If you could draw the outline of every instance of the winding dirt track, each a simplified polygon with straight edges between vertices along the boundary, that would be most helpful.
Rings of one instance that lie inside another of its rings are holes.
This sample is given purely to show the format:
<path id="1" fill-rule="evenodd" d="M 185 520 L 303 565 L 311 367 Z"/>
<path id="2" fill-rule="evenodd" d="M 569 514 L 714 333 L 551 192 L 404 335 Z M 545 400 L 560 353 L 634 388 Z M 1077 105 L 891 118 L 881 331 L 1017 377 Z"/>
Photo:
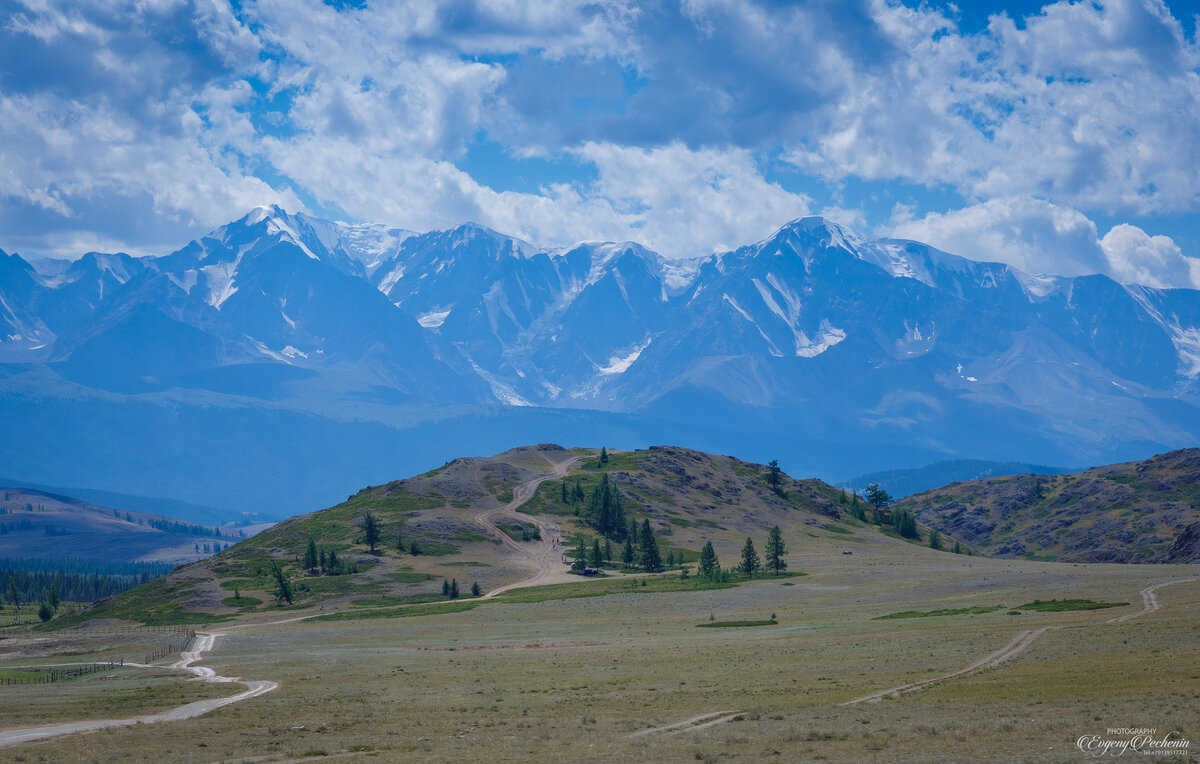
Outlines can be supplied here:
<path id="1" fill-rule="evenodd" d="M 562 560 L 562 550 L 555 540 L 561 533 L 556 527 L 538 518 L 520 513 L 516 510 L 531 499 L 540 484 L 549 480 L 565 477 L 567 469 L 581 457 L 572 457 L 555 465 L 554 472 L 519 485 L 514 489 L 512 501 L 501 507 L 480 513 L 475 518 L 476 522 L 508 547 L 529 560 L 537 572 L 530 578 L 494 589 L 481 598 L 488 599 L 515 588 L 578 580 L 566 574 Z M 538 525 L 542 541 L 535 544 L 515 541 L 495 525 L 494 517 L 505 515 Z"/>
<path id="2" fill-rule="evenodd" d="M 530 560 L 537 571 L 531 578 L 492 590 L 484 598 L 490 598 L 510 589 L 553 582 L 557 580 L 573 580 L 563 572 L 561 553 L 554 540 L 559 532 L 555 527 L 538 519 L 516 512 L 517 508 L 529 500 L 542 482 L 565 476 L 567 469 L 580 457 L 572 457 L 555 465 L 555 472 L 529 481 L 514 488 L 512 501 L 502 507 L 478 514 L 476 521 L 508 546 Z M 168 667 L 189 672 L 206 682 L 243 684 L 247 690 L 228 697 L 197 701 L 162 712 L 128 719 L 83 721 L 4 731 L 0 731 L 0 747 L 51 737 L 109 728 L 187 719 L 203 715 L 222 707 L 271 692 L 279 686 L 276 682 L 267 680 L 244 681 L 240 679 L 220 676 L 211 668 L 192 665 L 202 659 L 204 653 L 211 651 L 219 637 L 226 636 L 226 632 L 198 633 L 193 650 L 181 653 L 181 659 Z M 519 519 L 535 523 L 541 531 L 542 540 L 539 544 L 518 543 L 497 528 L 492 518 L 502 514 L 508 514 Z M 305 615 L 267 623 L 234 625 L 226 629 L 277 625 L 312 618 L 316 615 Z"/>
<path id="3" fill-rule="evenodd" d="M 181 659 L 168 667 L 192 672 L 199 679 L 207 682 L 243 684 L 248 689 L 229 697 L 197 701 L 162 712 L 128 719 L 112 720 L 96 720 L 49 725 L 0 732 L 0 747 L 56 736 L 114 727 L 130 726 L 141 723 L 150 723 L 181 720 L 201 716 L 221 707 L 270 692 L 278 687 L 276 682 L 265 680 L 244 681 L 239 678 L 218 676 L 212 668 L 191 665 L 201 659 L 205 653 L 211 650 L 222 633 L 197 634 L 194 650 L 181 653 Z M 146 667 L 142 664 L 127 664 L 135 666 Z"/>

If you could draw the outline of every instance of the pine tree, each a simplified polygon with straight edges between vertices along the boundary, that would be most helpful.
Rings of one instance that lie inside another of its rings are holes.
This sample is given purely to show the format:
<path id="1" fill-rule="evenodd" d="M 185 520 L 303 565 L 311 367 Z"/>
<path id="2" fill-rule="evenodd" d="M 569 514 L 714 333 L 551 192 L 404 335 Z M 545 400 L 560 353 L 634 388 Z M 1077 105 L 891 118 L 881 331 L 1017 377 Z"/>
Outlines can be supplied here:
<path id="1" fill-rule="evenodd" d="M 293 593 L 291 585 L 284 573 L 282 569 L 277 562 L 272 562 L 272 574 L 275 579 L 277 587 L 274 593 L 278 604 L 285 602 L 290 605 L 293 601 Z"/>
<path id="2" fill-rule="evenodd" d="M 953 554 L 962 554 L 960 543 L 956 539 L 953 549 Z"/>
<path id="3" fill-rule="evenodd" d="M 766 557 L 766 568 L 772 571 L 775 575 L 779 575 L 787 566 L 787 562 L 781 558 L 786 552 L 786 547 L 781 534 L 780 527 L 777 525 L 770 529 L 765 551 Z"/>
<path id="4" fill-rule="evenodd" d="M 483 594 L 480 586 L 477 582 L 473 582 L 471 589 L 472 597 L 479 597 Z"/>
<path id="5" fill-rule="evenodd" d="M 340 574 L 341 570 L 341 563 L 337 556 L 335 549 L 330 548 L 328 554 L 327 560 L 328 566 L 328 572 L 334 575 Z"/>
<path id="6" fill-rule="evenodd" d="M 702 549 L 699 561 L 699 574 L 701 578 L 707 581 L 712 580 L 720 568 L 719 562 L 711 541 L 708 541 Z"/>
<path id="7" fill-rule="evenodd" d="M 751 539 L 748 537 L 742 551 L 742 558 L 741 569 L 744 574 L 752 578 L 754 574 L 761 566 L 760 560 Z"/>
<path id="8" fill-rule="evenodd" d="M 460 595 L 459 586 L 456 579 L 452 579 L 449 591 L 449 595 L 451 599 L 457 599 Z"/>
<path id="9" fill-rule="evenodd" d="M 776 493 L 780 493 L 781 475 L 781 471 L 777 460 L 772 460 L 768 465 L 768 484 Z"/>
<path id="10" fill-rule="evenodd" d="M 53 611 L 57 611 L 60 604 L 60 599 L 57 587 L 57 585 L 52 583 L 48 592 L 46 601 L 49 604 Z"/>
<path id="11" fill-rule="evenodd" d="M 450 585 L 449 580 L 443 578 L 442 591 L 442 596 L 449 597 L 450 593 Z"/>
<path id="12" fill-rule="evenodd" d="M 53 611 L 47 602 L 43 601 L 40 605 L 38 612 L 38 616 L 42 622 L 48 622 L 53 616 Z"/>
<path id="13" fill-rule="evenodd" d="M 581 566 L 586 566 L 587 562 L 587 553 L 583 536 L 579 535 L 577 539 L 577 547 L 575 553 L 575 561 Z"/>
<path id="14" fill-rule="evenodd" d="M 938 550 L 942 550 L 942 544 L 940 534 L 936 529 L 930 529 L 928 542 L 931 549 Z"/>
<path id="15" fill-rule="evenodd" d="M 604 548 L 604 560 L 610 562 L 613 560 L 613 553 L 612 546 L 610 540 L 606 538 Z"/>
<path id="16" fill-rule="evenodd" d="M 605 447 L 602 446 L 599 459 L 599 464 L 604 465 L 609 462 L 609 458 Z"/>
<path id="17" fill-rule="evenodd" d="M 306 548 L 303 567 L 308 570 L 313 570 L 319 567 L 320 561 L 318 551 L 312 536 L 309 536 Z"/>
<path id="18" fill-rule="evenodd" d="M 409 553 L 413 556 L 417 556 L 421 554 L 421 549 L 418 542 L 415 538 L 410 544 Z"/>
<path id="19" fill-rule="evenodd" d="M 573 502 L 583 502 L 585 498 L 584 490 L 579 479 L 577 479 L 574 487 L 573 496 Z"/>
<path id="20" fill-rule="evenodd" d="M 20 592 L 15 581 L 14 575 L 10 574 L 7 585 L 7 597 L 10 604 L 19 612 L 20 608 Z"/>
<path id="21" fill-rule="evenodd" d="M 875 524 L 882 525 L 883 521 L 883 513 L 887 506 L 892 502 L 892 496 L 877 483 L 873 483 L 867 486 L 865 493 L 865 499 L 873 506 L 873 520 Z"/>
<path id="22" fill-rule="evenodd" d="M 377 545 L 380 539 L 380 531 L 378 522 L 372 512 L 368 511 L 361 517 L 361 527 L 364 537 L 364 541 L 369 547 L 371 553 L 374 553 Z"/>
<path id="23" fill-rule="evenodd" d="M 632 536 L 627 536 L 624 546 L 622 556 L 622 561 L 625 565 L 629 566 L 633 564 L 635 556 L 632 541 Z"/>
<path id="24" fill-rule="evenodd" d="M 640 548 L 642 569 L 648 572 L 660 572 L 663 568 L 661 556 L 648 519 L 644 519 L 642 527 Z"/>
<path id="25" fill-rule="evenodd" d="M 561 484 L 561 497 L 562 503 L 566 504 L 570 503 L 570 499 L 566 481 L 564 477 Z"/>
<path id="26" fill-rule="evenodd" d="M 401 554 L 405 551 L 404 536 L 403 526 L 402 526 L 396 530 L 396 551 Z"/>
<path id="27" fill-rule="evenodd" d="M 601 548 L 598 538 L 593 540 L 593 544 L 591 558 L 591 566 L 595 568 L 600 568 L 603 562 Z"/>

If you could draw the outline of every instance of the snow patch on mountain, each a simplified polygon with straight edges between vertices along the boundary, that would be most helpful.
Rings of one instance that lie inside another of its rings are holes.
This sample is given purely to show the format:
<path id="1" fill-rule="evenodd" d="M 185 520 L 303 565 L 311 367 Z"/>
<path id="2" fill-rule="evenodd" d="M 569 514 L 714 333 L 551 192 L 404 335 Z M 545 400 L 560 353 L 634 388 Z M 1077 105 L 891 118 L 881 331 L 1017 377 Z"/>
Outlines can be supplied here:
<path id="1" fill-rule="evenodd" d="M 818 331 L 815 337 L 810 340 L 803 331 L 797 331 L 796 342 L 796 356 L 800 357 L 811 358 L 818 356 L 846 339 L 846 332 L 832 325 L 827 319 L 823 319 L 820 323 Z"/>
<path id="2" fill-rule="evenodd" d="M 612 356 L 609 360 L 607 365 L 603 367 L 597 367 L 597 373 L 601 375 L 606 375 L 621 374 L 628 370 L 633 363 L 637 361 L 643 351 L 652 343 L 652 337 L 647 337 L 644 341 L 633 348 L 631 352 L 622 356 L 618 355 Z"/>
<path id="3" fill-rule="evenodd" d="M 453 306 L 442 309 L 435 309 L 417 317 L 418 323 L 423 327 L 429 329 L 435 329 L 441 327 L 451 312 Z"/>

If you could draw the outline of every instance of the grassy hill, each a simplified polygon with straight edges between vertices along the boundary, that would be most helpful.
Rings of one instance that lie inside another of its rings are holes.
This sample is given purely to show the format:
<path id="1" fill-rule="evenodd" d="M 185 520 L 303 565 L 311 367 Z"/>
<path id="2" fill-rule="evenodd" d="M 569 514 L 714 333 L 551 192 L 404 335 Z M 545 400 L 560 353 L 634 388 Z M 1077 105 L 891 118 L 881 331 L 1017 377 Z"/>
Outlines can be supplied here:
<path id="1" fill-rule="evenodd" d="M 211 555 L 219 544 L 223 548 L 245 538 L 240 529 L 201 525 L 156 514 L 111 508 L 69 497 L 28 488 L 8 487 L 0 489 L 0 558 L 53 559 L 69 558 L 121 562 L 137 561 L 176 564 L 193 561 Z"/>
<path id="2" fill-rule="evenodd" d="M 880 471 L 858 476 L 845 482 L 844 486 L 850 491 L 863 492 L 869 484 L 879 483 L 895 498 L 901 498 L 956 482 L 1002 476 L 1031 474 L 1046 475 L 1068 474 L 1077 470 L 1018 462 L 999 462 L 969 459 L 940 461 L 917 468 Z"/>
<path id="3" fill-rule="evenodd" d="M 510 450 L 490 458 L 460 458 L 419 476 L 365 488 L 334 507 L 289 519 L 213 557 L 181 568 L 167 577 L 101 603 L 75 618 L 118 618 L 153 623 L 200 623 L 289 608 L 380 608 L 443 601 L 443 581 L 457 581 L 464 595 L 477 583 L 484 592 L 531 577 L 530 562 L 517 546 L 562 542 L 557 548 L 568 554 L 582 537 L 589 548 L 598 535 L 579 514 L 584 502 L 563 502 L 563 486 L 589 497 L 606 475 L 620 493 L 627 518 L 649 521 L 666 560 L 695 562 L 703 545 L 711 540 L 724 568 L 734 567 L 747 537 L 753 538 L 762 556 L 768 529 L 779 524 L 790 552 L 849 552 L 868 544 L 908 545 L 891 532 L 856 520 L 848 510 L 846 493 L 818 480 L 797 480 L 782 474 L 778 492 L 768 485 L 768 467 L 671 446 L 613 453 L 601 464 L 598 450 L 539 445 Z M 488 528 L 478 516 L 511 502 L 518 487 L 539 479 L 544 480 L 519 512 L 506 512 L 494 522 L 510 543 Z M 304 560 L 310 539 L 319 556 L 338 563 L 308 569 Z M 365 541 L 364 516 L 373 516 L 380 535 L 373 552 Z M 292 587 L 292 603 L 279 602 L 276 567 Z M 573 460 L 564 478 L 554 475 L 555 466 Z"/>
<path id="4" fill-rule="evenodd" d="M 1200 449 L 1187 449 L 1158 455 L 1144 461 L 1105 466 L 1070 475 L 1024 475 L 959 482 L 897 501 L 894 507 L 909 509 L 923 522 L 975 546 L 990 556 L 1085 562 L 1200 562 Z"/>

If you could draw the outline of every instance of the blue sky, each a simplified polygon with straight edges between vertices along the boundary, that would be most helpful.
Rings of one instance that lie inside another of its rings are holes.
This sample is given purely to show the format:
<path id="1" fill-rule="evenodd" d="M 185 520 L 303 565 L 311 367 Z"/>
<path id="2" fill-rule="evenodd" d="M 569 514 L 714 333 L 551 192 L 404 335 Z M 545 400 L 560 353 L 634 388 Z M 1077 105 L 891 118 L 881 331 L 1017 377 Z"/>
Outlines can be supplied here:
<path id="1" fill-rule="evenodd" d="M 585 239 L 635 240 L 674 258 L 749 244 L 802 214 L 824 214 L 867 235 L 913 237 L 975 259 L 1001 260 L 1035 272 L 1098 273 L 1156 286 L 1200 286 L 1200 62 L 1194 6 L 1158 0 L 951 3 L 887 0 L 590 2 L 518 0 L 366 3 L 289 0 L 143 0 L 139 2 L 10 0 L 0 12 L 0 247 L 33 255 L 77 256 L 88 250 L 163 253 L 267 201 L 340 220 L 381 222 L 421 231 L 474 220 L 549 248 Z"/>

